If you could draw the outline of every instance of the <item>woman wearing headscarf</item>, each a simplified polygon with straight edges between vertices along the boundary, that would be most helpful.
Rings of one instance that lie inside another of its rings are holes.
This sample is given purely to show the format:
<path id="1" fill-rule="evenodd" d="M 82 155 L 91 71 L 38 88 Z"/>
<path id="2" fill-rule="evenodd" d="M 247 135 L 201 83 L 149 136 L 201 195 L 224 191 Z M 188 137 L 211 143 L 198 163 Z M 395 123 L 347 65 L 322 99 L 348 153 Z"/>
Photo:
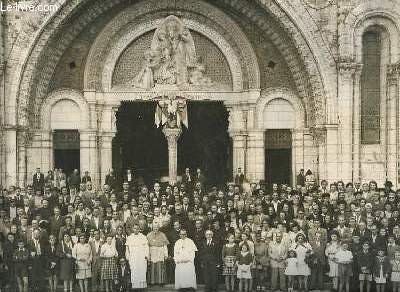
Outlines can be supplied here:
<path id="1" fill-rule="evenodd" d="M 165 261 L 168 256 L 168 250 L 167 246 L 169 242 L 165 234 L 159 230 L 160 228 L 160 224 L 153 224 L 153 230 L 147 236 L 149 244 L 150 256 L 150 267 L 149 271 L 150 281 L 149 279 L 151 285 L 164 285 L 166 282 L 166 270 Z"/>

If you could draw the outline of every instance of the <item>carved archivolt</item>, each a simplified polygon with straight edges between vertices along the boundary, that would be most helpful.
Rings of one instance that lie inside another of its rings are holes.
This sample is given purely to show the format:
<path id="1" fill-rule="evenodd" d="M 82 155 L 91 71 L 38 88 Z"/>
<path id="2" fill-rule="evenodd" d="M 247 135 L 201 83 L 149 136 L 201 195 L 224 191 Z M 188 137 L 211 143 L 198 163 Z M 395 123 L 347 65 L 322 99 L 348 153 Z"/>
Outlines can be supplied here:
<path id="1" fill-rule="evenodd" d="M 119 58 L 125 49 L 136 39 L 142 35 L 157 28 L 162 23 L 163 19 L 160 18 L 132 27 L 132 29 L 128 29 L 126 34 L 121 37 L 111 48 L 106 57 L 102 71 L 101 78 L 102 90 L 106 92 L 110 91 L 112 87 L 112 83 L 113 71 Z M 240 61 L 234 50 L 226 40 L 219 33 L 208 27 L 192 19 L 183 18 L 182 21 L 189 29 L 200 33 L 211 40 L 221 51 L 224 55 L 229 65 L 232 77 L 233 85 L 233 91 L 243 90 L 243 76 Z M 99 65 L 93 60 L 89 59 L 87 63 L 88 64 L 85 71 L 85 87 L 92 88 L 95 86 L 97 77 L 96 70 L 93 66 Z M 88 56 L 99 56 L 95 53 L 92 53 Z"/>
<path id="2" fill-rule="evenodd" d="M 157 28 L 165 17 L 165 12 L 159 14 L 160 7 L 169 8 L 172 14 L 178 11 L 178 15 L 189 29 L 200 33 L 212 41 L 224 55 L 229 64 L 234 85 L 234 90 L 242 90 L 245 78 L 249 88 L 254 89 L 260 88 L 260 74 L 256 56 L 251 45 L 238 25 L 225 14 L 207 3 L 189 0 L 184 2 L 178 2 L 175 7 L 171 1 L 159 1 L 151 0 L 148 5 L 134 5 L 121 12 L 106 26 L 96 39 L 89 53 L 86 64 L 84 79 L 84 89 L 109 90 L 113 67 L 118 57 L 130 43 L 145 33 Z M 105 65 L 99 64 L 98 59 L 107 60 Z"/>

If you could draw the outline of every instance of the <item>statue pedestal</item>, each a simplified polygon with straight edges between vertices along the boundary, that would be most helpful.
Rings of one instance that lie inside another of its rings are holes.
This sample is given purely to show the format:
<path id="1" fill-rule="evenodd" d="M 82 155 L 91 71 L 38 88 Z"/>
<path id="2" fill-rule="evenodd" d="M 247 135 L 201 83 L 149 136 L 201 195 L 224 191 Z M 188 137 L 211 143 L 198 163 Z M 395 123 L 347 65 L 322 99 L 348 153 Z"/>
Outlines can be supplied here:
<path id="1" fill-rule="evenodd" d="M 169 165 L 169 180 L 170 184 L 175 184 L 177 181 L 177 142 L 181 134 L 182 130 L 179 128 L 170 128 L 166 127 L 162 130 L 167 140 L 168 144 L 168 159 Z"/>

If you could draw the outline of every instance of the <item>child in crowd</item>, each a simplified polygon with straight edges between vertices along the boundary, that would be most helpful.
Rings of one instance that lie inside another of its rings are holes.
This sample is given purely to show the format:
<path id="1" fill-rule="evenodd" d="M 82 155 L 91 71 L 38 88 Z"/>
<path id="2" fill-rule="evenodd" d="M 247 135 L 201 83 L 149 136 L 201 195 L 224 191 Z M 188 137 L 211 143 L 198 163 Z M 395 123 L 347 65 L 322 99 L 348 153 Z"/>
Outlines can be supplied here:
<path id="1" fill-rule="evenodd" d="M 116 291 L 120 292 L 129 291 L 131 284 L 131 273 L 129 265 L 126 260 L 125 258 L 121 257 L 119 260 L 118 273 L 117 277 L 114 281 Z"/>
<path id="2" fill-rule="evenodd" d="M 328 276 L 332 279 L 333 289 L 337 291 L 338 285 L 338 275 L 339 277 L 338 269 L 338 265 L 335 256 L 338 251 L 340 247 L 339 241 L 338 240 L 338 236 L 336 233 L 332 233 L 331 236 L 331 240 L 332 241 L 328 242 L 325 252 L 325 256 L 326 255 L 328 259 L 329 269 Z"/>
<path id="3" fill-rule="evenodd" d="M 117 260 L 118 254 L 114 244 L 113 243 L 113 237 L 109 234 L 106 239 L 106 243 L 101 246 L 100 256 L 102 260 L 101 276 L 102 282 L 104 285 L 106 292 L 112 291 L 112 284 L 114 280 L 117 276 L 118 271 Z"/>
<path id="4" fill-rule="evenodd" d="M 295 251 L 293 250 L 289 250 L 288 253 L 288 257 L 286 260 L 286 264 L 285 275 L 287 276 L 288 282 L 288 292 L 293 292 L 294 290 L 294 281 L 295 277 L 297 274 L 297 256 Z"/>
<path id="5" fill-rule="evenodd" d="M 256 240 L 254 245 L 255 253 L 255 268 L 254 268 L 256 283 L 256 290 L 258 291 L 262 290 L 263 291 L 266 289 L 265 284 L 265 277 L 267 272 L 266 270 L 268 263 L 268 244 L 266 243 L 264 238 L 261 238 L 261 232 L 256 233 Z"/>
<path id="6" fill-rule="evenodd" d="M 241 250 L 237 258 L 237 277 L 239 280 L 239 292 L 249 292 L 250 290 L 250 279 L 252 279 L 251 268 L 251 266 L 253 262 L 253 256 L 249 251 L 249 246 L 245 243 L 241 245 Z"/>
<path id="7" fill-rule="evenodd" d="M 222 252 L 223 266 L 223 270 L 222 275 L 225 276 L 225 282 L 226 290 L 227 292 L 234 291 L 235 285 L 236 266 L 235 265 L 237 258 L 237 257 L 239 250 L 238 246 L 235 242 L 235 238 L 233 234 L 229 234 L 227 238 L 228 243 L 226 243 L 223 247 Z"/>
<path id="8" fill-rule="evenodd" d="M 18 246 L 13 255 L 15 273 L 18 286 L 19 292 L 28 292 L 28 268 L 30 257 L 29 252 L 25 245 L 24 241 L 20 238 L 18 241 Z"/>
<path id="9" fill-rule="evenodd" d="M 395 292 L 400 292 L 400 250 L 397 250 L 394 254 L 394 259 L 392 259 L 390 260 L 391 268 L 391 273 L 392 291 Z"/>
<path id="10" fill-rule="evenodd" d="M 344 288 L 346 292 L 350 292 L 350 280 L 353 274 L 352 267 L 353 255 L 351 251 L 347 248 L 349 247 L 348 242 L 344 241 L 341 245 L 341 249 L 336 253 L 335 257 L 338 264 L 339 280 L 339 292 L 342 292 Z"/>
<path id="11" fill-rule="evenodd" d="M 371 287 L 372 278 L 373 256 L 372 252 L 370 252 L 370 247 L 368 242 L 364 242 L 362 245 L 362 249 L 357 258 L 358 264 L 360 292 L 364 292 L 364 288 L 366 285 L 366 291 L 369 292 Z"/>
<path id="12" fill-rule="evenodd" d="M 389 275 L 390 269 L 390 264 L 389 260 L 385 255 L 385 248 L 383 247 L 379 247 L 377 253 L 377 254 L 374 260 L 373 271 L 373 275 L 376 285 L 376 291 L 379 292 L 384 292 L 385 290 L 385 286 Z"/>

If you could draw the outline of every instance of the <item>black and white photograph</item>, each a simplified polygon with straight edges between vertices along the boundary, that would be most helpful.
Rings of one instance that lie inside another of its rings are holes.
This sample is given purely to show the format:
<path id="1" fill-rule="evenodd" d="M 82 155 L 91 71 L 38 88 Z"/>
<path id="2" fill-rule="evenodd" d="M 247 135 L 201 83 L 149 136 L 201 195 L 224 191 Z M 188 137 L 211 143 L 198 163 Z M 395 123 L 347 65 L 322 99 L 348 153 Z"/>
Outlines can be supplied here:
<path id="1" fill-rule="evenodd" d="M 353 292 L 400 292 L 400 0 L 0 0 L 0 292 Z"/>

